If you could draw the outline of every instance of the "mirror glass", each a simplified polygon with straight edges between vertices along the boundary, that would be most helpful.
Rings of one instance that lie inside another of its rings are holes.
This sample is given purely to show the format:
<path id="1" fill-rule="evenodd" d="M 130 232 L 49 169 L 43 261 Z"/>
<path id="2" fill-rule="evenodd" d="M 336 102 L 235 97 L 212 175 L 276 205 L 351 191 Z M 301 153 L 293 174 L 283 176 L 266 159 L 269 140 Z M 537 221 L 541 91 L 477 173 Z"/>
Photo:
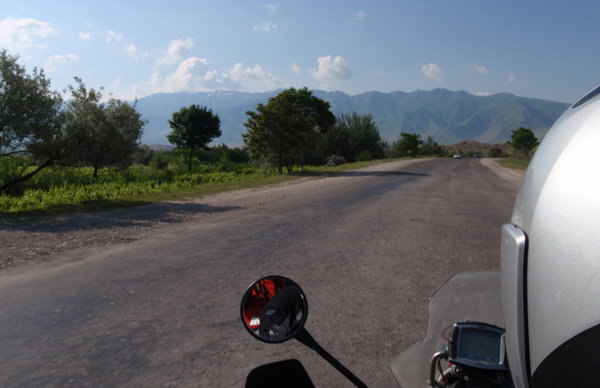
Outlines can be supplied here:
<path id="1" fill-rule="evenodd" d="M 273 343 L 283 342 L 292 338 L 304 327 L 308 313 L 308 306 L 305 294 L 295 282 L 283 276 L 267 276 L 256 281 L 247 289 L 242 299 L 241 308 L 241 319 L 247 330 L 256 338 L 262 341 Z"/>

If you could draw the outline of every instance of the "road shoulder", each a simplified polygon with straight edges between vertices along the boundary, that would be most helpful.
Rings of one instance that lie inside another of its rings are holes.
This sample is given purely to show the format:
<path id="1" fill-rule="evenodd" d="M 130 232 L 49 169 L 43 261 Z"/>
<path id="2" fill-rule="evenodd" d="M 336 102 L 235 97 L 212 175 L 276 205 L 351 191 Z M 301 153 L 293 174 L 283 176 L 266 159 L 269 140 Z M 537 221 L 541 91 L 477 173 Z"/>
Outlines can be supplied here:
<path id="1" fill-rule="evenodd" d="M 481 163 L 502 179 L 506 180 L 517 185 L 520 185 L 525 175 L 525 171 L 516 169 L 507 168 L 502 166 L 498 163 L 497 159 L 491 158 L 481 158 Z"/>

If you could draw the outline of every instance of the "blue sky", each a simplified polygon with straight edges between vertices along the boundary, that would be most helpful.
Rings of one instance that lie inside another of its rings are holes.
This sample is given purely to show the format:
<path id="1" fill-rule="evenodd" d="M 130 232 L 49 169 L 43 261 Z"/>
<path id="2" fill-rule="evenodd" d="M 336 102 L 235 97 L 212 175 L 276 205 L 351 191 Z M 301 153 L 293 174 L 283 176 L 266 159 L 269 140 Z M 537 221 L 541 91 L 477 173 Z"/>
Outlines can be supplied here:
<path id="1" fill-rule="evenodd" d="M 573 102 L 600 83 L 600 3 L 592 0 L 575 2 L 490 0 L 302 1 L 201 1 L 33 1 L 3 2 L 0 12 L 0 47 L 20 56 L 19 62 L 28 68 L 44 68 L 55 89 L 62 90 L 79 75 L 89 87 L 104 87 L 105 93 L 124 99 L 140 98 L 153 93 L 191 92 L 219 90 L 264 91 L 293 86 L 342 91 L 352 95 L 373 90 L 385 92 L 443 88 L 484 95 L 502 92 L 563 102 Z"/>

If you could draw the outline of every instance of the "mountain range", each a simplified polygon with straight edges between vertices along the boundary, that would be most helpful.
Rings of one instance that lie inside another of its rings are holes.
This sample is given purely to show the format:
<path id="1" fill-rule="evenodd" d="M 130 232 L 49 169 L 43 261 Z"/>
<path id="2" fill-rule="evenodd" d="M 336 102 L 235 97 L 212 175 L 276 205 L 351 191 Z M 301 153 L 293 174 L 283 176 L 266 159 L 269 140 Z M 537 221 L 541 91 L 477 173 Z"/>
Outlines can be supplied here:
<path id="1" fill-rule="evenodd" d="M 351 96 L 343 92 L 314 90 L 313 95 L 328 101 L 334 114 L 346 113 L 371 114 L 382 136 L 390 143 L 398 139 L 400 132 L 418 133 L 424 139 L 430 136 L 440 144 L 452 144 L 467 140 L 489 143 L 501 143 L 509 140 L 513 130 L 523 127 L 533 129 L 538 138 L 542 137 L 562 113 L 568 108 L 569 104 L 539 99 L 519 97 L 509 93 L 500 93 L 487 96 L 476 96 L 463 91 L 452 91 L 444 89 L 435 89 L 428 91 L 418 90 L 411 92 L 400 91 L 385 93 L 373 91 Z M 184 106 L 195 104 L 208 107 L 220 117 L 222 136 L 215 140 L 216 144 L 224 143 L 230 146 L 239 146 L 243 144 L 241 134 L 245 132 L 246 111 L 255 110 L 257 103 L 265 103 L 282 90 L 256 93 L 230 91 L 223 91 L 192 93 L 154 94 L 137 100 L 137 110 L 148 123 L 144 128 L 143 144 L 168 144 L 166 136 L 170 131 L 168 121 L 174 113 Z"/>

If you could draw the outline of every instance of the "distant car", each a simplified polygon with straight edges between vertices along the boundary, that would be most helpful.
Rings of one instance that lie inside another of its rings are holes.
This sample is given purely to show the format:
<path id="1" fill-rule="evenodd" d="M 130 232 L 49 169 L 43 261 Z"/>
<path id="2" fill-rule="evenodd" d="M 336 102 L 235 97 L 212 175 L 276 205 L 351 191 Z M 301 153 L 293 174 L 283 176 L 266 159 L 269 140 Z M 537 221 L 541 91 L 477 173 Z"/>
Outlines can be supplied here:
<path id="1" fill-rule="evenodd" d="M 453 156 L 454 159 L 460 159 L 464 156 L 460 153 L 455 153 Z"/>
<path id="2" fill-rule="evenodd" d="M 482 156 L 478 153 L 474 153 L 473 156 L 473 158 L 479 158 Z"/>

